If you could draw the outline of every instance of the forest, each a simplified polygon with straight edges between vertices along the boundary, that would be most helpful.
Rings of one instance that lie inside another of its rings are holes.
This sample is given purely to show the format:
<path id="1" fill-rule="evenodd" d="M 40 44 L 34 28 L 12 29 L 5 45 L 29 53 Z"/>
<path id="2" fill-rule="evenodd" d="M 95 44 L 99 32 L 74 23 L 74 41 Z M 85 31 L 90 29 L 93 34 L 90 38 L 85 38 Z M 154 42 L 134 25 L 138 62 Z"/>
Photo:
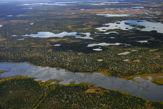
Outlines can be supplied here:
<path id="1" fill-rule="evenodd" d="M 126 19 L 135 20 L 145 19 L 145 15 L 143 12 L 137 17 L 106 17 L 98 16 L 93 13 L 95 8 L 97 12 L 103 11 L 106 6 L 93 6 L 88 9 L 88 5 L 76 6 L 67 6 L 63 7 L 55 6 L 56 7 L 49 6 L 45 6 L 37 7 L 33 10 L 25 10 L 20 6 L 15 7 L 15 4 L 11 5 L 4 5 L 2 10 L 0 10 L 3 15 L 1 16 L 0 24 L 4 24 L 0 29 L 0 62 L 28 62 L 35 65 L 41 66 L 58 67 L 66 69 L 73 72 L 93 72 L 97 71 L 109 76 L 131 76 L 139 74 L 144 74 L 163 73 L 163 51 L 162 47 L 163 41 L 163 34 L 155 31 L 147 32 L 134 29 L 127 31 L 119 29 L 111 30 L 107 30 L 106 32 L 114 31 L 119 34 L 110 33 L 112 34 L 105 34 L 99 31 L 95 28 L 103 26 L 103 24 L 111 22 L 121 21 Z M 82 32 L 89 32 L 93 40 L 89 39 L 84 39 L 76 38 L 73 36 L 56 37 L 46 38 L 40 38 L 24 37 L 21 35 L 30 34 L 35 34 L 41 31 L 50 32 L 54 33 L 69 32 L 76 32 L 83 37 Z M 162 7 L 151 9 L 147 8 L 143 11 L 150 11 L 158 18 L 146 18 L 146 20 L 154 22 L 152 21 L 162 22 L 162 16 L 155 14 L 155 11 L 160 11 Z M 88 47 L 89 44 L 97 44 L 102 42 L 109 43 L 122 43 L 118 46 L 98 46 Z M 109 4 L 108 8 L 114 7 L 116 12 L 119 10 L 116 5 L 110 6 Z M 126 51 L 131 53 L 125 55 L 117 55 Z M 139 40 L 146 40 L 149 42 L 145 43 L 136 42 Z M 101 48 L 103 51 L 93 51 L 97 48 Z M 10 17 L 4 17 L 9 14 L 14 16 Z M 62 46 L 53 46 L 56 44 L 60 44 Z M 100 59 L 104 60 L 101 62 L 97 61 Z M 147 7 L 149 6 L 144 4 L 143 7 Z M 127 5 L 132 8 L 132 5 Z M 13 7 L 15 9 L 10 11 Z M 5 6 L 6 6 L 6 10 L 4 10 Z M 127 62 L 123 61 L 127 59 Z M 11 8 L 7 8 L 10 6 Z"/>
<path id="2" fill-rule="evenodd" d="M 15 37 L 12 37 L 0 42 L 0 61 L 3 62 L 27 62 L 31 63 L 35 65 L 43 66 L 58 67 L 64 68 L 71 71 L 76 72 L 91 72 L 100 71 L 100 72 L 104 71 L 108 72 L 107 75 L 118 76 L 129 76 L 134 75 L 138 73 L 141 74 L 162 73 L 163 71 L 163 53 L 162 55 L 163 50 L 160 45 L 161 45 L 162 41 L 156 44 L 151 43 L 134 46 L 134 45 L 135 44 L 128 40 L 128 44 L 129 42 L 133 45 L 130 47 L 125 47 L 125 45 L 115 46 L 102 46 L 100 47 L 104 50 L 100 52 L 94 51 L 92 50 L 100 46 L 88 47 L 87 48 L 88 45 L 85 40 L 70 38 L 68 37 L 64 38 L 60 38 L 58 42 L 51 41 L 51 39 L 31 38 L 26 38 L 23 40 L 16 40 L 19 38 Z M 120 53 L 126 52 L 126 51 L 130 52 L 129 54 L 125 55 L 117 55 Z M 59 43 L 62 46 L 52 46 Z M 103 59 L 103 61 L 98 63 L 98 59 Z M 147 47 L 153 45 L 157 46 L 159 47 Z M 124 59 L 128 59 L 130 61 L 125 62 Z M 71 39 L 72 40 L 74 41 L 70 43 Z M 133 50 L 137 50 L 138 51 L 133 51 Z M 123 43 L 127 43 L 127 39 L 126 42 Z M 116 42 L 115 40 L 113 43 Z"/>
<path id="3" fill-rule="evenodd" d="M 115 90 L 109 90 L 102 87 L 97 87 L 92 84 L 83 83 L 77 84 L 71 83 L 68 85 L 62 85 L 58 83 L 58 82 L 54 84 L 49 84 L 53 81 L 51 80 L 46 82 L 36 81 L 35 82 L 34 78 L 19 76 L 15 76 L 17 77 L 4 78 L 0 80 L 0 93 L 4 93 L 0 95 L 0 108 L 3 109 L 9 108 L 13 109 L 18 108 L 23 108 L 28 109 L 26 108 L 43 109 L 51 109 L 49 108 L 58 109 L 64 109 L 85 108 L 85 109 L 94 108 L 98 109 L 100 108 L 117 109 L 121 108 L 122 109 L 129 109 L 133 108 L 146 109 L 152 108 L 150 109 L 163 109 L 163 103 L 161 102 L 151 101 L 147 101 L 144 99 Z"/>
<path id="4" fill-rule="evenodd" d="M 132 25 L 135 29 L 128 30 L 116 29 L 112 29 L 102 32 L 95 28 L 107 26 L 103 24 L 117 22 L 125 20 L 144 20 L 156 23 L 156 22 L 163 23 L 163 4 L 146 4 L 144 3 L 139 5 L 145 7 L 142 9 L 133 9 L 132 7 L 139 6 L 136 4 L 124 4 L 102 5 L 95 5 L 81 4 L 70 6 L 48 6 L 44 5 L 40 6 L 25 6 L 16 2 L 10 4 L 0 4 L 0 62 L 26 62 L 38 66 L 47 66 L 60 69 L 62 68 L 72 72 L 77 72 L 88 73 L 99 72 L 107 76 L 114 76 L 126 79 L 133 79 L 134 76 L 140 76 L 144 79 L 148 79 L 145 75 L 154 76 L 160 76 L 159 78 L 154 78 L 150 81 L 158 85 L 163 85 L 163 80 L 161 76 L 163 74 L 163 34 L 159 33 L 155 30 L 151 31 L 140 31 L 139 28 L 145 28 L 145 26 L 138 26 Z M 1 78 L 1 73 L 6 72 L 0 70 L 0 109 L 18 109 L 22 108 L 27 109 L 49 109 L 53 108 L 60 109 L 91 109 L 120 109 L 163 109 L 163 102 L 153 101 L 148 101 L 142 98 L 138 97 L 116 90 L 109 90 L 102 87 L 98 87 L 93 84 L 85 83 L 76 84 L 72 82 L 68 85 L 59 84 L 59 81 L 53 80 L 49 80 L 45 82 L 37 81 L 30 77 L 18 76 L 6 78 Z M 38 37 L 31 37 L 30 34 L 36 34 L 39 32 L 48 32 L 51 34 L 58 34 L 64 32 L 75 32 L 82 37 L 78 38 L 73 35 L 58 37 L 42 38 L 41 35 Z M 99 13 L 106 14 L 104 13 L 119 14 L 131 14 L 131 16 L 123 17 L 110 17 L 98 16 Z M 91 39 L 83 39 L 86 35 L 82 33 L 90 33 Z M 55 85 L 50 83 L 56 81 Z"/>

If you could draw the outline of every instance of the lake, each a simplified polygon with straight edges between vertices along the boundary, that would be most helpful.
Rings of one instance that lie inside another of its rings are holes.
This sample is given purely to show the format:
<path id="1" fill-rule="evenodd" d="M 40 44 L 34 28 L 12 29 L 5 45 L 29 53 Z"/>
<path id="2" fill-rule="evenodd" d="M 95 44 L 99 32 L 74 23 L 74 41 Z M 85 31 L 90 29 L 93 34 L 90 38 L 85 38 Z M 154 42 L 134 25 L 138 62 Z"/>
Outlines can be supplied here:
<path id="1" fill-rule="evenodd" d="M 58 70 L 55 68 L 44 67 L 38 66 L 34 66 L 30 64 L 25 62 L 20 62 L 22 63 L 0 63 L 0 70 L 8 71 L 0 75 L 2 78 L 7 77 L 5 78 L 18 75 L 28 76 L 37 78 L 34 80 L 42 80 L 43 82 L 49 80 L 49 79 L 53 79 L 62 80 L 61 82 L 60 80 L 60 84 L 69 84 L 69 82 L 74 81 L 75 81 L 75 84 L 79 84 L 81 82 L 93 83 L 94 84 L 97 86 L 101 86 L 108 89 L 113 90 L 119 90 L 123 92 L 147 99 L 147 100 L 156 101 L 163 101 L 163 86 L 158 86 L 150 82 L 152 81 L 148 80 L 145 80 L 138 77 L 133 78 L 140 83 L 137 83 L 130 80 L 125 80 L 120 78 L 114 77 L 109 77 L 97 72 L 91 73 L 93 74 L 85 73 L 77 73 L 68 72 L 63 69 Z M 54 81 L 52 84 L 55 83 Z"/>
<path id="2" fill-rule="evenodd" d="M 41 38 L 45 38 L 56 37 L 60 37 L 61 38 L 65 36 L 75 36 L 76 38 L 87 39 L 92 39 L 94 38 L 90 37 L 90 33 L 79 33 L 85 36 L 82 37 L 80 34 L 79 36 L 77 32 L 63 32 L 59 33 L 45 32 L 37 32 L 37 34 L 28 34 L 22 35 L 20 36 L 28 37 L 39 38 L 37 37 Z M 15 37 L 18 35 L 13 35 L 11 36 Z"/>
<path id="3" fill-rule="evenodd" d="M 159 33 L 163 33 L 162 28 L 163 28 L 163 24 L 160 22 L 152 22 L 144 20 L 122 20 L 124 21 L 120 21 L 112 23 L 107 23 L 102 26 L 104 27 L 99 27 L 95 29 L 99 29 L 97 30 L 105 32 L 108 30 L 117 29 L 125 30 L 136 29 L 142 31 L 149 31 L 147 32 L 153 31 L 153 30 L 158 32 Z M 138 26 L 137 28 L 133 27 L 135 26 Z M 142 27 L 138 27 L 141 26 L 143 26 L 143 29 Z"/>
<path id="4" fill-rule="evenodd" d="M 134 15 L 126 14 L 95 14 L 99 16 L 110 17 L 123 17 L 132 16 Z"/>

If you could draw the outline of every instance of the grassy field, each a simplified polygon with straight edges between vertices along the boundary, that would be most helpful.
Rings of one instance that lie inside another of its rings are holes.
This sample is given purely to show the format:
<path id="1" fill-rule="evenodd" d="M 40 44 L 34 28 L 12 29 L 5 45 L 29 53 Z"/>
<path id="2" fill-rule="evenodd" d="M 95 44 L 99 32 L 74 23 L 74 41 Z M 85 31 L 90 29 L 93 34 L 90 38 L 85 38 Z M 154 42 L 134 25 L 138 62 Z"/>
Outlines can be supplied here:
<path id="1" fill-rule="evenodd" d="M 159 85 L 163 85 L 163 78 L 155 78 L 157 79 L 152 79 L 152 82 L 155 84 Z"/>

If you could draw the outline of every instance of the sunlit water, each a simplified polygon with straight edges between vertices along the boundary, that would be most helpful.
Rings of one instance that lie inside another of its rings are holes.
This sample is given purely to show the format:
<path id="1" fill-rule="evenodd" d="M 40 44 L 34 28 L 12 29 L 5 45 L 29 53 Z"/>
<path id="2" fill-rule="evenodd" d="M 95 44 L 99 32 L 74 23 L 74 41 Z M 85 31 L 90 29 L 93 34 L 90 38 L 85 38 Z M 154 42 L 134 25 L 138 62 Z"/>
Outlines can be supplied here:
<path id="1" fill-rule="evenodd" d="M 128 52 L 119 53 L 118 55 L 126 55 L 130 53 L 131 52 L 126 51 Z"/>
<path id="2" fill-rule="evenodd" d="M 87 48 L 88 47 L 101 46 L 105 46 L 116 45 L 114 46 L 118 45 L 117 46 L 123 43 L 109 43 L 101 42 L 103 43 L 93 44 L 88 44 Z"/>
<path id="3" fill-rule="evenodd" d="M 163 24 L 159 22 L 152 22 L 144 20 L 122 20 L 124 21 L 119 21 L 117 22 L 104 24 L 104 26 L 102 27 L 95 28 L 99 30 L 99 31 L 103 31 L 104 32 L 108 30 L 115 29 L 128 30 L 132 29 L 136 29 L 142 31 L 151 31 L 153 30 L 158 32 L 159 33 L 163 33 L 162 28 L 163 28 Z M 144 26 L 144 28 L 136 28 L 133 26 Z"/>
<path id="4" fill-rule="evenodd" d="M 125 80 L 120 78 L 114 77 L 109 77 L 102 74 L 96 72 L 92 74 L 84 73 L 76 73 L 68 72 L 63 69 L 58 70 L 55 68 L 44 67 L 38 66 L 34 66 L 30 64 L 23 62 L 25 63 L 0 63 L 0 70 L 9 71 L 2 74 L 1 73 L 1 77 L 7 77 L 19 75 L 34 77 L 37 78 L 34 80 L 39 80 L 46 81 L 50 79 L 52 79 L 63 80 L 59 83 L 62 84 L 69 84 L 69 82 L 74 81 L 75 81 L 75 84 L 79 84 L 81 82 L 86 82 L 95 84 L 97 86 L 101 86 L 111 90 L 118 90 L 137 96 L 142 97 L 148 100 L 157 101 L 163 101 L 163 86 L 158 86 L 150 82 L 150 80 L 145 80 L 138 77 L 133 78 L 141 83 L 136 83 L 130 80 Z"/>
<path id="5" fill-rule="evenodd" d="M 95 14 L 99 16 L 110 17 L 124 17 L 131 16 L 133 15 L 127 14 Z"/>
<path id="6" fill-rule="evenodd" d="M 65 32 L 59 33 L 45 32 L 37 32 L 37 34 L 26 34 L 21 36 L 27 37 L 31 37 L 36 38 L 36 37 L 43 38 L 58 37 L 60 37 L 61 38 L 65 36 L 75 36 L 76 38 L 87 39 L 92 39 L 94 38 L 90 37 L 90 33 L 80 33 L 86 36 L 81 37 L 83 36 L 77 34 L 77 32 Z M 18 35 L 13 35 L 11 36 L 15 37 Z"/>

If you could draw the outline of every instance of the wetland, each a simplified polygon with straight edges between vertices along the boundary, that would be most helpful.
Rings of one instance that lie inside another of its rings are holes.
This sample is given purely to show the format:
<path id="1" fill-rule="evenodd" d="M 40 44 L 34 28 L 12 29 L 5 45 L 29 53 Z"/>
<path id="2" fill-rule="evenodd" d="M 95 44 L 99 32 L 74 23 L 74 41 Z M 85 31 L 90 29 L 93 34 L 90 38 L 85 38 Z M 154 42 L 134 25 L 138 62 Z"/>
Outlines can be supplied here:
<path id="1" fill-rule="evenodd" d="M 152 3 L 150 4 L 139 1 L 139 5 L 133 3 L 131 4 L 124 4 L 120 2 L 116 3 L 95 2 L 71 2 L 39 3 L 30 2 L 28 3 L 21 2 L 9 3 L 0 3 L 1 8 L 0 11 L 0 88 L 0 108 L 45 108 L 66 108 L 120 108 L 124 109 L 131 108 L 155 108 L 161 109 L 163 106 L 163 88 L 162 84 L 163 74 L 163 29 L 162 3 L 156 5 Z"/>

